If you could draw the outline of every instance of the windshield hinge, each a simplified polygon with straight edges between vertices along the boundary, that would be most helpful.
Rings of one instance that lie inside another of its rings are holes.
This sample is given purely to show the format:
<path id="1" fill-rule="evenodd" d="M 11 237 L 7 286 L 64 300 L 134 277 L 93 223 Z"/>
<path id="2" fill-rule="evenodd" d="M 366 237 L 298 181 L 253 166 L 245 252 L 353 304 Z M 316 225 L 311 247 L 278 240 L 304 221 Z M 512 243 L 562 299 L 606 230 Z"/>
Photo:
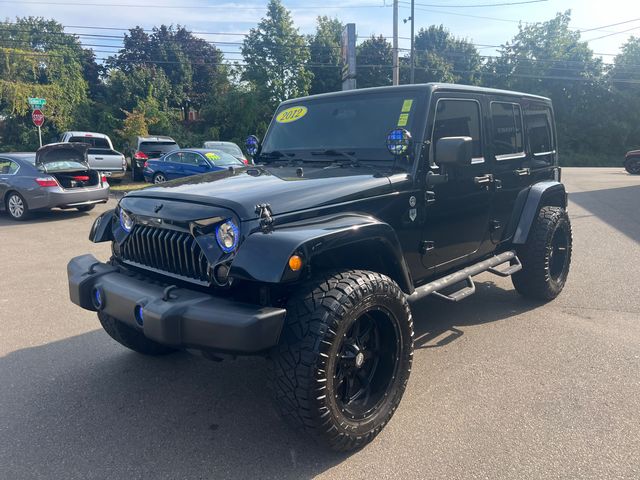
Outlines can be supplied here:
<path id="1" fill-rule="evenodd" d="M 268 233 L 272 231 L 273 220 L 272 215 L 271 207 L 268 203 L 256 205 L 255 209 L 255 213 L 259 216 L 260 220 L 260 227 L 263 233 Z"/>

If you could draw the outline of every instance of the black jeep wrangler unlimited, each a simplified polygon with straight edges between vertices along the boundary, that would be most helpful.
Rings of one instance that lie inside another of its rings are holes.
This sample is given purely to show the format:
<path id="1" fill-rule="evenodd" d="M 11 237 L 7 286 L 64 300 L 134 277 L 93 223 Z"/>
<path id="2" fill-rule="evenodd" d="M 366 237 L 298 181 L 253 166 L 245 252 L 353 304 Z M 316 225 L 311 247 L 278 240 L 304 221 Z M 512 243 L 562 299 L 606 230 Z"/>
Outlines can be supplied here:
<path id="1" fill-rule="evenodd" d="M 246 148 L 257 164 L 185 178 L 131 193 L 95 221 L 89 237 L 94 242 L 111 241 L 113 255 L 106 264 L 89 255 L 73 258 L 67 267 L 71 301 L 96 313 L 106 332 L 126 347 L 147 355 L 167 354 L 177 349 L 197 350 L 212 358 L 227 354 L 261 354 L 269 358 L 276 401 L 283 415 L 335 450 L 357 449 L 372 440 L 391 418 L 402 397 L 412 367 L 413 325 L 408 299 L 431 294 L 447 301 L 458 301 L 475 292 L 473 277 L 483 271 L 511 277 L 519 294 L 547 301 L 562 291 L 569 271 L 572 241 L 565 188 L 560 182 L 553 112 L 549 99 L 520 93 L 444 84 L 425 84 L 339 92 L 286 101 L 279 107 L 262 143 L 250 136 Z"/>

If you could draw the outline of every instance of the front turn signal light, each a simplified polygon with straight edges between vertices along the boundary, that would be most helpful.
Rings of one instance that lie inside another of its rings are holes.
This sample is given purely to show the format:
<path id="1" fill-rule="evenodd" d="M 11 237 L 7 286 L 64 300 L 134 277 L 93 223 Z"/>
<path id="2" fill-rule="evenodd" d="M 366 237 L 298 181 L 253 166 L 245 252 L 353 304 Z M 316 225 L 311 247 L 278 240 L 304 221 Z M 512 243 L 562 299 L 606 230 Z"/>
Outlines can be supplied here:
<path id="1" fill-rule="evenodd" d="M 292 271 L 298 271 L 302 268 L 303 262 L 302 258 L 298 255 L 292 255 L 289 259 L 288 263 L 289 267 Z"/>

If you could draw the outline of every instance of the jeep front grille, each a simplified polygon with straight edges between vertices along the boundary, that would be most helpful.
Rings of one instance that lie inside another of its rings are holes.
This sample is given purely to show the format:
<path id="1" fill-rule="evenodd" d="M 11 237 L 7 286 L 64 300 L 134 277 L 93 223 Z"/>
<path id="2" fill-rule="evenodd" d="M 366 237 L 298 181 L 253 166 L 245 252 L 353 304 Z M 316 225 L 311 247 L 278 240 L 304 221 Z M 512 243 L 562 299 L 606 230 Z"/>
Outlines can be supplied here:
<path id="1" fill-rule="evenodd" d="M 209 264 L 203 252 L 193 236 L 188 233 L 169 229 L 158 228 L 150 226 L 135 225 L 132 231 L 127 238 L 121 248 L 121 256 L 124 261 L 136 265 L 209 284 L 208 270 Z"/>

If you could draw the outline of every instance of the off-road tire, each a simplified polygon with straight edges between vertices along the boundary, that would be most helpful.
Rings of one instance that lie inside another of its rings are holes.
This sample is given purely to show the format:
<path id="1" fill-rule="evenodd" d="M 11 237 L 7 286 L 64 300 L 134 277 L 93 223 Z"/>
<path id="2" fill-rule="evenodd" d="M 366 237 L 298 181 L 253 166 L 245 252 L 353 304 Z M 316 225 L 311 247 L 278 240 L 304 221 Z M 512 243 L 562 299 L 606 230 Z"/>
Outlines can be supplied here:
<path id="1" fill-rule="evenodd" d="M 103 328 L 114 340 L 126 347 L 141 354 L 152 356 L 158 356 L 173 353 L 176 349 L 160 344 L 149 339 L 140 332 L 118 320 L 102 312 L 98 312 L 98 317 Z"/>
<path id="2" fill-rule="evenodd" d="M 18 221 L 23 221 L 28 219 L 32 215 L 28 207 L 26 200 L 18 192 L 12 191 L 7 194 L 5 198 L 5 210 L 11 219 Z M 13 205 L 21 205 L 21 210 L 16 210 L 16 207 Z M 15 212 L 21 211 L 21 214 L 17 216 L 13 213 Z M 13 202 L 18 202 L 18 204 L 12 203 Z"/>
<path id="3" fill-rule="evenodd" d="M 640 156 L 634 156 L 626 159 L 624 163 L 625 170 L 630 174 L 635 175 L 640 175 Z"/>
<path id="4" fill-rule="evenodd" d="M 545 301 L 549 301 L 557 297 L 563 289 L 570 269 L 572 246 L 572 233 L 570 221 L 566 210 L 560 207 L 548 206 L 541 208 L 529 234 L 527 243 L 516 250 L 523 267 L 520 271 L 513 274 L 511 278 L 517 291 L 524 296 Z M 554 243 L 559 237 L 555 236 L 566 236 L 565 250 L 555 251 Z M 564 258 L 555 257 L 556 262 L 560 258 L 562 267 L 554 263 L 554 256 L 561 254 Z"/>
<path id="5" fill-rule="evenodd" d="M 413 326 L 411 313 L 405 296 L 397 284 L 384 275 L 368 271 L 352 270 L 323 277 L 302 285 L 287 302 L 287 316 L 279 344 L 270 355 L 271 377 L 277 407 L 283 417 L 295 426 L 307 432 L 321 444 L 337 451 L 348 451 L 361 448 L 375 438 L 391 418 L 402 398 L 411 370 L 413 351 Z M 336 387 L 334 374 L 341 364 L 338 358 L 358 320 L 375 318 L 388 330 L 393 328 L 393 335 L 375 336 L 394 345 L 379 343 L 380 357 L 374 353 L 361 366 L 363 371 L 368 362 L 376 362 L 373 371 L 383 365 L 395 365 L 390 369 L 381 370 L 381 374 L 392 371 L 385 386 L 365 396 L 365 402 L 370 398 L 380 397 L 371 409 L 372 413 L 368 416 L 355 420 L 342 410 L 337 395 L 340 386 Z M 377 360 L 384 354 L 387 361 Z M 390 347 L 394 353 L 388 354 Z"/>
<path id="6" fill-rule="evenodd" d="M 80 206 L 75 208 L 80 212 L 88 212 L 94 209 L 95 207 L 95 205 L 86 205 L 84 206 Z"/>

